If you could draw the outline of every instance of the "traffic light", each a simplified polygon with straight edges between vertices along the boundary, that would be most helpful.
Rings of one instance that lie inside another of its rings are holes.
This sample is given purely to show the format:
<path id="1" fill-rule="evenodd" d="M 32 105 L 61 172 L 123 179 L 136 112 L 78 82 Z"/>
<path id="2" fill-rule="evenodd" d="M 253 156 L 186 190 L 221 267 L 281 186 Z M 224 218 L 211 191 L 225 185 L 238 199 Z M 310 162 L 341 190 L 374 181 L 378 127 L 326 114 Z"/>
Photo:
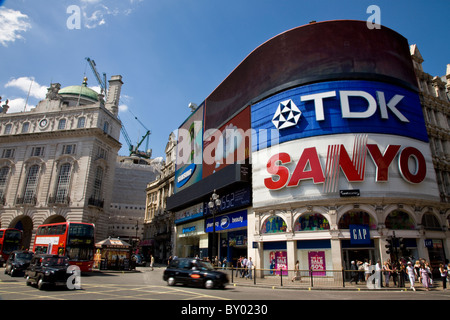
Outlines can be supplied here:
<path id="1" fill-rule="evenodd" d="M 387 248 L 386 253 L 390 255 L 391 254 L 393 253 L 393 241 L 392 237 L 390 237 L 386 239 L 387 243 L 385 246 Z"/>
<path id="2" fill-rule="evenodd" d="M 398 239 L 399 243 L 399 249 L 402 255 L 402 256 L 406 257 L 410 255 L 410 250 L 408 250 L 406 246 L 406 242 L 404 238 L 400 238 Z"/>

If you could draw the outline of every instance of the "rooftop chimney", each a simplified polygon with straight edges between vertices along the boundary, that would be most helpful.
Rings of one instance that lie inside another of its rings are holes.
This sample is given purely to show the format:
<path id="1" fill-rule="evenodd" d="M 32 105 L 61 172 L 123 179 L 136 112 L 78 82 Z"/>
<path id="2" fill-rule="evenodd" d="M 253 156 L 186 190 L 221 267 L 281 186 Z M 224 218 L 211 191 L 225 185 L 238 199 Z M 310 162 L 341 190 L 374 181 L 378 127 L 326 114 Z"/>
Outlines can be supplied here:
<path id="1" fill-rule="evenodd" d="M 110 111 L 116 116 L 118 115 L 118 108 L 120 99 L 121 89 L 121 88 L 123 84 L 121 75 L 116 75 L 111 77 L 112 78 L 108 81 L 109 83 L 109 90 L 108 90 L 106 102 L 105 107 Z"/>

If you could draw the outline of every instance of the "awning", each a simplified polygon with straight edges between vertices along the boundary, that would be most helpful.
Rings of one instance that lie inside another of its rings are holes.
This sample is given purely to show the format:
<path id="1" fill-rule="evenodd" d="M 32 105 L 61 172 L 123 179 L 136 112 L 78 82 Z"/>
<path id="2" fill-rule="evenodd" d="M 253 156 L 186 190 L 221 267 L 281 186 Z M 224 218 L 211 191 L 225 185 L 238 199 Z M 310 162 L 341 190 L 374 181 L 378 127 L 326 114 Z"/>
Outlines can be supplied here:
<path id="1" fill-rule="evenodd" d="M 131 247 L 131 245 L 125 241 L 121 239 L 117 238 L 110 238 L 106 239 L 95 244 L 97 245 L 94 245 L 98 248 L 127 248 Z"/>

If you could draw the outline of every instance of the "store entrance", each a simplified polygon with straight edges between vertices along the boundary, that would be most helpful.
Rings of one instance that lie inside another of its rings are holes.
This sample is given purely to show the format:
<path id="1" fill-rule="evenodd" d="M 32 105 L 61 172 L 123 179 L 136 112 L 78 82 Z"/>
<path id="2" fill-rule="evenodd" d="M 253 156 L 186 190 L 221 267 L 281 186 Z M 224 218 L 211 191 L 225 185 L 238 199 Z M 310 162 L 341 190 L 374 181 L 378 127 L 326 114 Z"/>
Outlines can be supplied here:
<path id="1" fill-rule="evenodd" d="M 242 256 L 247 256 L 247 247 L 243 246 L 237 246 L 233 247 L 229 247 L 229 253 L 227 258 L 228 260 L 233 266 L 235 269 L 238 259 Z"/>
<path id="2" fill-rule="evenodd" d="M 343 260 L 344 266 L 343 266 L 345 270 L 351 270 L 351 261 L 355 261 L 355 265 L 358 261 L 360 261 L 364 263 L 366 259 L 370 263 L 373 265 L 377 264 L 376 263 L 375 250 L 371 248 L 363 249 L 365 248 L 360 248 L 356 249 L 343 249 Z M 346 272 L 345 274 L 346 276 L 346 280 L 350 280 L 350 273 Z"/>

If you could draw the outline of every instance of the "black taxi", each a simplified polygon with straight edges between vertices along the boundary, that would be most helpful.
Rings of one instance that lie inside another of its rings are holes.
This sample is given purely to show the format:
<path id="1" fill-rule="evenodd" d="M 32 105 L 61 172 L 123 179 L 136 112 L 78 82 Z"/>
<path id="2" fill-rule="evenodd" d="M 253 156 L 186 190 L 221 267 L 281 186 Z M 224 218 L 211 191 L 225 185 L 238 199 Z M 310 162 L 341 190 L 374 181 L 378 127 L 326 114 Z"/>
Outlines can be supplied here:
<path id="1" fill-rule="evenodd" d="M 167 282 L 168 285 L 172 286 L 178 283 L 187 285 L 200 286 L 204 287 L 208 289 L 217 287 L 220 288 L 224 288 L 229 281 L 228 275 L 223 272 L 215 270 L 209 262 L 193 258 L 179 258 L 171 261 L 169 265 L 163 273 L 163 280 Z"/>
<path id="2" fill-rule="evenodd" d="M 25 271 L 26 285 L 36 284 L 39 289 L 43 289 L 48 286 L 67 286 L 67 281 L 71 274 L 67 273 L 67 269 L 69 266 L 69 261 L 67 256 L 63 256 L 48 254 L 36 254 L 32 259 L 29 266 Z"/>

